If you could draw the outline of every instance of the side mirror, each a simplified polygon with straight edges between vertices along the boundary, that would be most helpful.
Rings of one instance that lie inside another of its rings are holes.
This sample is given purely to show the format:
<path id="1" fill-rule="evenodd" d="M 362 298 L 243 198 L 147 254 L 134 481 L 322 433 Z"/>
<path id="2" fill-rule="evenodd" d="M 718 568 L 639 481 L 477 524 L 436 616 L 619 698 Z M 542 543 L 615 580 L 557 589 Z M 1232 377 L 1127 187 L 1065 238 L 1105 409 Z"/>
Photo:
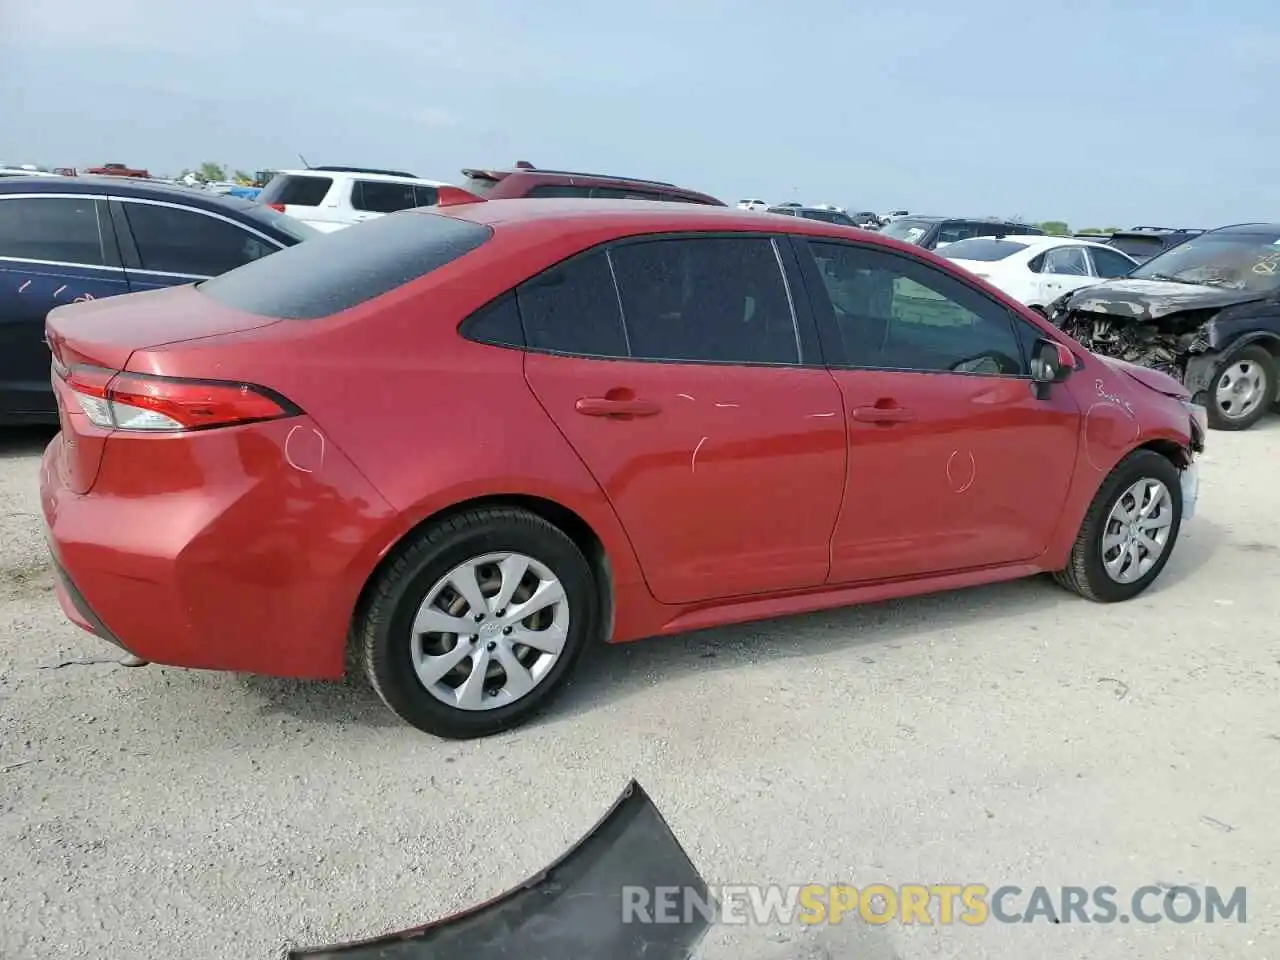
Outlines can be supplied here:
<path id="1" fill-rule="evenodd" d="M 1033 353 L 1031 363 L 1031 378 L 1036 396 L 1041 399 L 1046 399 L 1051 385 L 1065 381 L 1074 370 L 1076 361 L 1074 354 L 1065 346 L 1053 340 L 1045 338 L 1037 341 Z"/>

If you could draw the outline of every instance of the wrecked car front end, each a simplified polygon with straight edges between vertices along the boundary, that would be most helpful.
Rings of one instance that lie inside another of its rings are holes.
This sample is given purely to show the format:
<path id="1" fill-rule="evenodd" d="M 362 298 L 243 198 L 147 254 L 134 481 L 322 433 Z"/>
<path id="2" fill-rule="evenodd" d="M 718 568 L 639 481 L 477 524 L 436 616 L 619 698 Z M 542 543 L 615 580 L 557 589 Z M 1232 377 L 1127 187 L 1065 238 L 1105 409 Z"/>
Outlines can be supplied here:
<path id="1" fill-rule="evenodd" d="M 1280 302 L 1254 292 L 1181 282 L 1125 279 L 1079 289 L 1052 303 L 1047 312 L 1050 321 L 1093 353 L 1165 372 L 1182 382 L 1193 397 L 1200 397 L 1211 385 L 1220 366 L 1237 347 L 1252 342 L 1280 337 Z"/>

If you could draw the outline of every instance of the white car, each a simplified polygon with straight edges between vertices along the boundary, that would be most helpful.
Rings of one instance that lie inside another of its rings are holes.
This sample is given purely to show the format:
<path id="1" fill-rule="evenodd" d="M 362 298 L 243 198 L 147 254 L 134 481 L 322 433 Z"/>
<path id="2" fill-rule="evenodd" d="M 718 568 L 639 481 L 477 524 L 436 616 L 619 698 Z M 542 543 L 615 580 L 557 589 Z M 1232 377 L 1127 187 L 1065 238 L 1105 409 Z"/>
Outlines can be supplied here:
<path id="1" fill-rule="evenodd" d="M 737 202 L 737 208 L 745 210 L 765 211 L 769 208 L 769 204 L 765 201 L 760 199 L 744 199 Z"/>
<path id="2" fill-rule="evenodd" d="M 259 196 L 257 201 L 302 221 L 323 232 L 332 232 L 372 218 L 410 208 L 435 205 L 438 201 L 438 187 L 451 185 L 445 182 L 419 178 L 407 173 L 360 168 L 331 166 L 278 171 Z"/>
<path id="3" fill-rule="evenodd" d="M 1047 305 L 1065 293 L 1109 279 L 1125 276 L 1138 266 L 1138 262 L 1120 251 L 1104 244 L 1067 237 L 1019 235 L 1009 235 L 1002 237 L 975 237 L 959 240 L 936 252 L 996 287 L 1023 304 L 1043 312 Z"/>

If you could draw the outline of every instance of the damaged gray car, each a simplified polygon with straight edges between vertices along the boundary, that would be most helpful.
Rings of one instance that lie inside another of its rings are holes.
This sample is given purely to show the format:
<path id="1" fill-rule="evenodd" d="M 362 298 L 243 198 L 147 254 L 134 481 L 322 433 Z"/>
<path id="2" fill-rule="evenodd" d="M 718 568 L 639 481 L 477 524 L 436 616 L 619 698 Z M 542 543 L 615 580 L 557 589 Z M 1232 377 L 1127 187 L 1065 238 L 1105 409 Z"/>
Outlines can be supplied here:
<path id="1" fill-rule="evenodd" d="M 1219 228 L 1196 236 L 1140 265 L 1129 276 L 1081 288 L 1058 299 L 1047 308 L 1049 320 L 1093 353 L 1156 369 L 1180 378 L 1197 402 L 1205 406 L 1213 429 L 1238 431 L 1250 428 L 1280 402 L 1280 223 L 1252 223 Z"/>

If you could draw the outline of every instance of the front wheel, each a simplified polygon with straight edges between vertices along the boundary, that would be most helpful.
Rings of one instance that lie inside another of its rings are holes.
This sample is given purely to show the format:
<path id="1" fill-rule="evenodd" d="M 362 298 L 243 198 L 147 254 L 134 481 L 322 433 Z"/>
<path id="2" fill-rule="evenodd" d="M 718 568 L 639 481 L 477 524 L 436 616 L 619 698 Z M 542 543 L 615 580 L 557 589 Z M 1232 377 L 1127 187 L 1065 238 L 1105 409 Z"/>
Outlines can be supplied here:
<path id="1" fill-rule="evenodd" d="M 374 583 L 370 598 L 355 623 L 355 638 L 366 675 L 385 704 L 403 720 L 422 731 L 452 740 L 492 735 L 520 725 L 549 703 L 596 630 L 598 603 L 592 569 L 574 542 L 561 530 L 534 514 L 511 508 L 479 508 L 432 525 L 414 535 Z"/>
<path id="2" fill-rule="evenodd" d="M 1277 372 L 1276 359 L 1260 345 L 1249 345 L 1233 354 L 1229 361 L 1219 368 L 1208 391 L 1207 408 L 1209 424 L 1214 430 L 1241 431 L 1251 427 L 1268 413 L 1276 396 Z"/>
<path id="3" fill-rule="evenodd" d="M 1179 535 L 1183 512 L 1181 474 L 1169 459 L 1151 450 L 1135 451 L 1119 463 L 1103 483 L 1088 510 L 1065 569 L 1054 575 L 1061 585 L 1094 602 L 1110 603 L 1132 599 L 1146 590 L 1159 576 L 1170 556 Z"/>

